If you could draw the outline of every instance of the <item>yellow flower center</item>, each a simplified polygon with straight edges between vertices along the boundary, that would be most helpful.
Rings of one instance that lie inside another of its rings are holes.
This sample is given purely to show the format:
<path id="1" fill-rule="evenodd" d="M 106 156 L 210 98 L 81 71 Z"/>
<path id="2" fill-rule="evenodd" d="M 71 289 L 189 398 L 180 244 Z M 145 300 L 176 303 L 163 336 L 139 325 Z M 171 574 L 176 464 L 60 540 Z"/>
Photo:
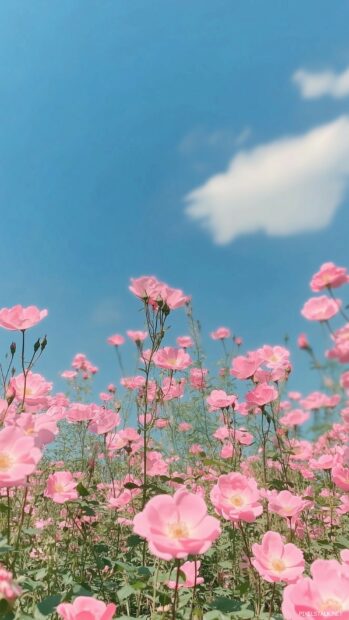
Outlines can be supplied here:
<path id="1" fill-rule="evenodd" d="M 277 572 L 281 572 L 285 569 L 286 565 L 285 565 L 284 561 L 279 558 L 275 558 L 277 559 L 272 560 L 271 565 L 272 569 Z"/>
<path id="2" fill-rule="evenodd" d="M 55 482 L 54 488 L 55 492 L 60 493 L 65 491 L 65 487 L 63 483 L 57 482 L 56 484 Z"/>
<path id="3" fill-rule="evenodd" d="M 330 598 L 321 603 L 320 610 L 322 612 L 338 612 L 342 610 L 342 606 L 341 602 L 335 599 Z"/>
<path id="4" fill-rule="evenodd" d="M 230 498 L 230 502 L 234 507 L 239 508 L 244 505 L 244 498 L 240 495 L 235 495 L 231 497 Z"/>
<path id="5" fill-rule="evenodd" d="M 10 469 L 13 463 L 13 458 L 7 453 L 3 453 L 5 452 L 1 453 L 0 454 L 0 471 L 6 471 Z"/>
<path id="6" fill-rule="evenodd" d="M 188 538 L 189 536 L 189 530 L 186 524 L 182 522 L 174 522 L 176 523 L 169 524 L 167 530 L 168 536 L 172 539 L 177 539 Z"/>

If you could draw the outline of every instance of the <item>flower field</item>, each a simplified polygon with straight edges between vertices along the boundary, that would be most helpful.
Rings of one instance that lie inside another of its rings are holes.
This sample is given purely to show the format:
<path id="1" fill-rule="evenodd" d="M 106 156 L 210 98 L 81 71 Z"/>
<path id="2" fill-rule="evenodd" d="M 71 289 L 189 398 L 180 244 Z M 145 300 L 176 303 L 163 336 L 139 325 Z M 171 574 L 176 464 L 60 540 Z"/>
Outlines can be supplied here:
<path id="1" fill-rule="evenodd" d="M 305 321 L 318 322 L 327 333 L 327 350 L 317 353 L 302 333 L 297 344 L 309 358 L 309 370 L 318 373 L 319 391 L 305 394 L 287 388 L 293 362 L 285 344 L 261 344 L 257 350 L 245 351 L 242 339 L 223 326 L 212 333 L 218 360 L 214 367 L 207 365 L 200 325 L 193 315 L 191 297 L 149 275 L 131 280 L 129 290 L 142 313 L 138 329 L 110 336 L 105 345 L 115 348 L 120 374 L 98 397 L 92 398 L 93 377 L 99 370 L 80 352 L 62 375 L 67 385 L 66 393 L 53 393 L 52 384 L 40 374 L 40 356 L 54 354 L 45 335 L 34 342 L 30 329 L 35 326 L 45 332 L 44 321 L 48 310 L 18 306 L 0 309 L 0 328 L 8 334 L 8 348 L 1 360 L 0 439 L 0 618 L 7 620 L 110 620 L 118 618 L 201 620 L 334 618 L 349 620 L 349 354 L 349 321 L 345 301 L 349 277 L 346 269 L 326 262 L 310 280 L 311 296 L 300 309 Z M 133 376 L 124 376 L 121 348 L 128 337 L 134 344 L 138 364 Z M 188 334 L 175 337 L 177 313 L 187 315 Z"/>

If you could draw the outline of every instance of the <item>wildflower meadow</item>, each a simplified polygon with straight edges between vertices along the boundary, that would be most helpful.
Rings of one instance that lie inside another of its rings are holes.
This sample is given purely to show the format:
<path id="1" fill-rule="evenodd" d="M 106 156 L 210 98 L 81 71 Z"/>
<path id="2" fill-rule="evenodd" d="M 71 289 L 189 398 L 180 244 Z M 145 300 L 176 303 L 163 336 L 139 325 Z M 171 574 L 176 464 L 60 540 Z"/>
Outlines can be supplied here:
<path id="1" fill-rule="evenodd" d="M 128 289 L 140 311 L 138 329 L 111 335 L 104 346 L 114 347 L 119 367 L 115 381 L 94 397 L 93 378 L 99 369 L 82 353 L 76 353 L 70 368 L 61 373 L 67 384 L 65 393 L 54 393 L 52 384 L 40 372 L 41 356 L 55 356 L 45 332 L 46 309 L 18 306 L 0 309 L 0 328 L 8 337 L 8 347 L 1 358 L 0 443 L 0 617 L 6 620 L 108 620 L 117 619 L 190 620 L 335 618 L 349 620 L 349 315 L 347 309 L 349 275 L 346 269 L 327 261 L 310 281 L 311 296 L 300 310 L 305 322 L 317 322 L 326 332 L 326 351 L 315 350 L 305 333 L 299 336 L 298 345 L 309 358 L 309 372 L 316 372 L 320 390 L 306 394 L 287 388 L 293 369 L 287 343 L 260 343 L 258 350 L 245 350 L 243 337 L 222 326 L 209 335 L 202 332 L 189 295 L 150 276 L 132 278 Z M 127 377 L 123 370 L 123 345 L 126 338 L 135 343 L 136 372 Z M 217 363 L 211 364 L 205 354 L 205 339 L 214 339 Z M 183 312 L 187 319 L 187 333 L 176 337 L 176 317 Z M 34 325 L 43 334 L 37 341 L 31 336 Z"/>

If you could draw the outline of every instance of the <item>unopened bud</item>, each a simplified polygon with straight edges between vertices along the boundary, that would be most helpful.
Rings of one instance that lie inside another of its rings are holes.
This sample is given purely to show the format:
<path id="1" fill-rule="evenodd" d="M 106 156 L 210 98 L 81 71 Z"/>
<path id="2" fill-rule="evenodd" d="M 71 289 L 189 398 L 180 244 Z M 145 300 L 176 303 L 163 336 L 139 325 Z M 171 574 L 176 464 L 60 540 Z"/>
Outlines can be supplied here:
<path id="1" fill-rule="evenodd" d="M 15 397 L 16 393 L 14 387 L 10 384 L 7 389 L 6 394 L 6 400 L 9 406 L 12 403 Z"/>
<path id="2" fill-rule="evenodd" d="M 88 459 L 88 468 L 91 473 L 94 471 L 96 462 L 95 463 L 95 458 L 92 457 Z"/>

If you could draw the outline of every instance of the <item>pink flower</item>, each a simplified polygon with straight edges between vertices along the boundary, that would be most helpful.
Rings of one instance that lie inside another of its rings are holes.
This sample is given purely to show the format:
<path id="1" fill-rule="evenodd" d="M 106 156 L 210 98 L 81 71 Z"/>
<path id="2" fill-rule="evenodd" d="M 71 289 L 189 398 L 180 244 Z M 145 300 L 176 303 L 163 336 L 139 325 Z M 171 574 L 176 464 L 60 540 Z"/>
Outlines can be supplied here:
<path id="1" fill-rule="evenodd" d="M 139 330 L 137 331 L 128 330 L 126 333 L 129 338 L 136 343 L 143 342 L 148 336 L 148 332 Z"/>
<path id="2" fill-rule="evenodd" d="M 145 300 L 150 298 L 157 299 L 159 292 L 159 283 L 157 279 L 153 276 L 144 276 L 137 278 L 131 278 L 131 284 L 128 289 L 136 296 L 140 298 Z"/>
<path id="3" fill-rule="evenodd" d="M 45 445 L 51 443 L 55 438 L 59 431 L 56 420 L 46 413 L 47 414 L 41 414 L 23 413 L 23 412 L 6 421 L 5 424 L 13 425 L 21 430 L 25 435 L 34 437 L 36 447 L 41 448 Z"/>
<path id="4" fill-rule="evenodd" d="M 338 359 L 341 363 L 345 363 L 349 362 L 349 323 L 347 323 L 342 327 L 335 331 L 332 337 L 334 341 L 335 345 L 332 349 L 326 352 L 326 356 L 331 359 Z"/>
<path id="5" fill-rule="evenodd" d="M 341 414 L 343 421 L 345 424 L 349 424 L 349 407 L 347 407 L 341 410 Z"/>
<path id="6" fill-rule="evenodd" d="M 165 401 L 169 401 L 176 398 L 181 398 L 184 394 L 185 381 L 184 379 L 177 381 L 171 377 L 165 377 L 161 386 L 162 398 Z"/>
<path id="7" fill-rule="evenodd" d="M 133 428 L 132 427 L 123 429 L 119 432 L 119 436 L 127 443 L 136 443 L 140 442 L 142 438 L 141 437 L 138 432 Z"/>
<path id="8" fill-rule="evenodd" d="M 124 344 L 125 340 L 123 336 L 119 334 L 115 334 L 107 338 L 107 343 L 113 346 L 119 346 L 123 344 Z"/>
<path id="9" fill-rule="evenodd" d="M 13 579 L 13 574 L 0 565 L 0 600 L 5 599 L 11 606 L 17 598 L 21 595 L 22 589 L 17 585 Z"/>
<path id="10" fill-rule="evenodd" d="M 302 577 L 294 584 L 286 586 L 283 595 L 282 612 L 285 620 L 304 620 L 304 618 L 323 618 L 343 620 L 349 620 L 349 568 L 346 564 L 341 564 L 336 560 L 330 560 L 316 559 L 311 566 L 312 578 L 308 577 Z"/>
<path id="11" fill-rule="evenodd" d="M 230 443 L 225 443 L 222 447 L 221 451 L 220 452 L 220 457 L 223 459 L 229 459 L 233 457 L 235 451 L 234 450 L 234 446 Z"/>
<path id="12" fill-rule="evenodd" d="M 93 419 L 89 424 L 89 428 L 90 432 L 97 434 L 104 434 L 111 431 L 116 426 L 120 424 L 121 420 L 120 415 L 116 412 L 106 409 L 102 408 Z"/>
<path id="13" fill-rule="evenodd" d="M 231 332 L 228 328 L 224 327 L 221 327 L 211 333 L 211 338 L 214 340 L 221 340 L 232 337 L 231 336 Z"/>
<path id="14" fill-rule="evenodd" d="M 66 370 L 61 373 L 61 377 L 68 380 L 72 380 L 77 377 L 77 372 L 73 370 Z"/>
<path id="15" fill-rule="evenodd" d="M 153 419 L 153 417 L 151 413 L 149 413 L 145 415 L 143 414 L 138 415 L 138 420 L 140 425 L 144 427 L 145 426 L 150 425 Z"/>
<path id="16" fill-rule="evenodd" d="M 34 438 L 26 435 L 20 429 L 10 426 L 0 431 L 0 487 L 21 486 L 25 481 L 26 477 L 30 475 L 35 471 L 37 463 L 41 460 L 42 452 L 36 447 Z"/>
<path id="17" fill-rule="evenodd" d="M 242 445 L 251 445 L 253 442 L 254 438 L 252 434 L 246 431 L 247 430 L 242 428 L 240 429 L 232 429 L 231 431 L 231 435 L 233 439 Z"/>
<path id="18" fill-rule="evenodd" d="M 135 279 L 131 277 L 131 284 L 128 289 L 135 294 L 135 295 L 156 308 L 165 303 L 170 310 L 178 308 L 184 305 L 190 301 L 190 297 L 185 295 L 182 290 L 171 288 L 166 284 L 157 280 L 154 276 L 145 276 Z"/>
<path id="19" fill-rule="evenodd" d="M 292 400 L 299 400 L 301 397 L 301 393 L 296 391 L 292 391 L 288 392 L 288 398 Z"/>
<path id="20" fill-rule="evenodd" d="M 104 402 L 108 402 L 112 400 L 113 399 L 113 395 L 109 393 L 104 392 L 100 392 L 99 395 L 100 400 Z"/>
<path id="21" fill-rule="evenodd" d="M 138 376 L 126 377 L 121 378 L 120 383 L 127 389 L 134 390 L 144 386 L 145 382 L 145 378 L 144 376 L 136 375 Z"/>
<path id="22" fill-rule="evenodd" d="M 204 368 L 191 368 L 189 374 L 189 382 L 191 386 L 195 389 L 201 389 L 205 388 L 206 384 L 205 377 L 206 377 L 208 373 L 208 369 Z"/>
<path id="23" fill-rule="evenodd" d="M 262 578 L 269 582 L 277 582 L 282 581 L 288 583 L 293 583 L 304 571 L 305 563 L 302 551 L 292 543 L 284 544 L 280 533 L 269 531 L 264 534 L 261 544 L 256 543 L 252 545 L 253 557 L 251 561 L 253 565 Z"/>
<path id="24" fill-rule="evenodd" d="M 311 298 L 305 303 L 300 313 L 307 319 L 313 321 L 326 321 L 330 319 L 338 313 L 342 303 L 340 299 L 331 299 L 326 296 L 320 296 Z"/>
<path id="25" fill-rule="evenodd" d="M 155 427 L 160 429 L 168 427 L 170 422 L 169 421 L 168 419 L 160 418 L 155 421 Z"/>
<path id="26" fill-rule="evenodd" d="M 297 460 L 308 460 L 312 453 L 312 444 L 305 440 L 301 440 L 303 441 L 292 439 L 290 442 L 290 447 L 293 453 L 290 455 L 290 459 Z"/>
<path id="27" fill-rule="evenodd" d="M 297 426 L 302 424 L 309 419 L 310 414 L 305 412 L 300 409 L 295 409 L 290 411 L 285 415 L 279 418 L 280 423 L 285 426 L 291 427 L 293 426 Z"/>
<path id="28" fill-rule="evenodd" d="M 333 468 L 331 473 L 332 479 L 335 485 L 342 490 L 349 492 L 349 467 L 345 467 L 337 463 Z"/>
<path id="29" fill-rule="evenodd" d="M 280 516 L 287 518 L 298 516 L 307 506 L 307 501 L 302 499 L 302 497 L 292 494 L 289 490 L 284 490 L 272 496 L 269 500 L 269 510 L 274 513 L 278 514 Z"/>
<path id="30" fill-rule="evenodd" d="M 336 266 L 333 262 L 326 262 L 321 266 L 319 271 L 313 276 L 310 283 L 310 287 L 313 292 L 318 292 L 327 288 L 337 288 L 349 281 L 346 268 Z"/>
<path id="31" fill-rule="evenodd" d="M 24 307 L 20 305 L 17 305 L 11 308 L 2 308 L 0 311 L 0 327 L 10 330 L 15 330 L 22 331 L 34 326 L 47 316 L 48 312 L 46 309 L 40 310 L 35 306 Z"/>
<path id="32" fill-rule="evenodd" d="M 73 603 L 62 603 L 57 606 L 57 613 L 62 620 L 112 620 L 116 610 L 116 605 L 112 603 L 107 604 L 92 597 L 79 596 L 75 599 Z"/>
<path id="33" fill-rule="evenodd" d="M 29 406 L 37 406 L 41 405 L 43 406 L 47 404 L 47 399 L 52 389 L 52 383 L 46 381 L 42 375 L 30 371 L 27 373 L 26 382 L 23 374 L 17 375 L 11 379 L 11 385 L 14 389 L 16 394 L 16 399 L 21 402 L 23 398 L 24 390 L 24 383 L 25 385 L 25 404 Z"/>
<path id="34" fill-rule="evenodd" d="M 258 349 L 257 353 L 260 357 L 262 362 L 266 364 L 267 368 L 273 369 L 281 367 L 286 367 L 290 365 L 290 352 L 285 348 L 281 346 L 276 346 L 264 345 L 262 348 Z"/>
<path id="35" fill-rule="evenodd" d="M 340 384 L 343 389 L 349 390 L 349 371 L 345 371 L 347 372 L 342 373 L 340 379 Z"/>
<path id="36" fill-rule="evenodd" d="M 278 392 L 275 387 L 271 386 L 266 383 L 260 383 L 254 388 L 246 394 L 246 403 L 250 406 L 259 406 L 261 407 L 267 404 L 276 400 L 278 396 Z"/>
<path id="37" fill-rule="evenodd" d="M 307 410 L 336 407 L 340 400 L 340 396 L 335 394 L 331 397 L 327 396 L 327 394 L 319 392 L 313 392 L 305 398 L 300 401 L 300 404 Z"/>
<path id="38" fill-rule="evenodd" d="M 334 455 L 330 454 L 323 454 L 317 459 L 312 459 L 314 458 L 309 459 L 309 467 L 314 470 L 327 470 L 332 469 L 337 460 L 337 459 Z"/>
<path id="39" fill-rule="evenodd" d="M 209 406 L 209 411 L 213 412 L 214 411 L 232 406 L 234 406 L 236 402 L 236 396 L 232 395 L 227 395 L 224 390 L 213 390 L 210 394 L 206 399 Z"/>
<path id="40" fill-rule="evenodd" d="M 178 336 L 176 340 L 177 345 L 182 348 L 190 348 L 194 346 L 194 343 L 191 337 L 189 336 Z"/>
<path id="41" fill-rule="evenodd" d="M 189 449 L 189 453 L 194 455 L 204 453 L 204 448 L 199 444 L 195 444 L 197 443 L 193 444 L 192 444 Z"/>
<path id="42" fill-rule="evenodd" d="M 155 352 L 153 356 L 153 361 L 155 365 L 161 368 L 169 370 L 178 371 L 185 369 L 193 363 L 188 353 L 183 349 L 178 349 L 171 347 L 165 347 Z"/>
<path id="43" fill-rule="evenodd" d="M 192 426 L 190 423 L 184 422 L 182 422 L 178 424 L 178 430 L 181 432 L 187 432 L 191 430 L 192 430 Z"/>
<path id="44" fill-rule="evenodd" d="M 177 289 L 171 288 L 164 284 L 161 290 L 161 299 L 163 300 L 170 310 L 176 309 L 190 302 L 190 296 L 185 295 L 181 289 Z"/>
<path id="45" fill-rule="evenodd" d="M 235 522 L 239 521 L 252 522 L 263 513 L 263 508 L 260 502 L 260 494 L 255 480 L 237 472 L 223 475 L 219 477 L 216 485 L 212 488 L 210 496 L 212 502 L 217 512 L 226 519 Z"/>
<path id="46" fill-rule="evenodd" d="M 219 427 L 213 434 L 214 435 L 212 436 L 221 441 L 223 441 L 231 436 L 231 432 L 230 429 L 225 426 L 221 426 L 223 427 Z"/>
<path id="47" fill-rule="evenodd" d="M 118 509 L 122 508 L 129 504 L 132 500 L 133 496 L 130 490 L 126 489 L 118 488 L 120 489 L 116 489 L 116 496 L 115 493 L 115 488 L 113 491 L 114 494 L 108 497 L 108 507 Z"/>
<path id="48" fill-rule="evenodd" d="M 162 559 L 167 560 L 184 558 L 190 555 L 205 553 L 220 534 L 220 524 L 216 518 L 208 515 L 206 505 L 202 497 L 184 490 L 178 490 L 173 496 L 165 495 L 159 495 L 149 500 L 143 511 L 134 517 L 134 532 L 147 539 L 151 553 Z"/>
<path id="49" fill-rule="evenodd" d="M 343 549 L 340 553 L 341 561 L 344 563 L 349 565 L 349 549 Z"/>
<path id="50" fill-rule="evenodd" d="M 91 363 L 87 358 L 85 354 L 79 353 L 74 356 L 72 363 L 72 367 L 77 370 L 84 372 L 83 379 L 87 378 L 91 374 L 97 374 L 98 368 Z"/>
<path id="51" fill-rule="evenodd" d="M 250 352 L 245 356 L 238 356 L 233 359 L 232 367 L 229 373 L 239 379 L 247 379 L 253 376 L 261 364 L 262 360 L 257 352 Z"/>
<path id="52" fill-rule="evenodd" d="M 98 412 L 102 409 L 96 405 L 80 403 L 78 402 L 76 403 L 71 403 L 67 412 L 67 420 L 70 422 L 78 422 L 87 421 L 93 419 Z"/>
<path id="53" fill-rule="evenodd" d="M 204 579 L 198 575 L 200 569 L 201 563 L 200 561 L 188 561 L 181 565 L 180 570 L 185 576 L 185 581 L 179 581 L 178 588 L 193 588 L 198 585 L 203 583 Z M 176 582 L 172 580 L 167 582 L 167 587 L 174 590 L 176 586 Z"/>
<path id="54" fill-rule="evenodd" d="M 146 467 L 147 475 L 151 476 L 168 475 L 168 464 L 164 461 L 161 453 L 156 451 L 147 451 L 147 460 Z"/>
<path id="55" fill-rule="evenodd" d="M 309 349 L 310 347 L 308 339 L 306 334 L 303 333 L 299 335 L 297 339 L 297 344 L 300 349 Z"/>
<path id="56" fill-rule="evenodd" d="M 78 498 L 78 493 L 76 490 L 77 484 L 71 472 L 67 471 L 62 471 L 60 472 L 55 472 L 48 477 L 44 496 L 52 499 L 55 503 L 62 504 L 68 501 L 74 500 Z"/>

